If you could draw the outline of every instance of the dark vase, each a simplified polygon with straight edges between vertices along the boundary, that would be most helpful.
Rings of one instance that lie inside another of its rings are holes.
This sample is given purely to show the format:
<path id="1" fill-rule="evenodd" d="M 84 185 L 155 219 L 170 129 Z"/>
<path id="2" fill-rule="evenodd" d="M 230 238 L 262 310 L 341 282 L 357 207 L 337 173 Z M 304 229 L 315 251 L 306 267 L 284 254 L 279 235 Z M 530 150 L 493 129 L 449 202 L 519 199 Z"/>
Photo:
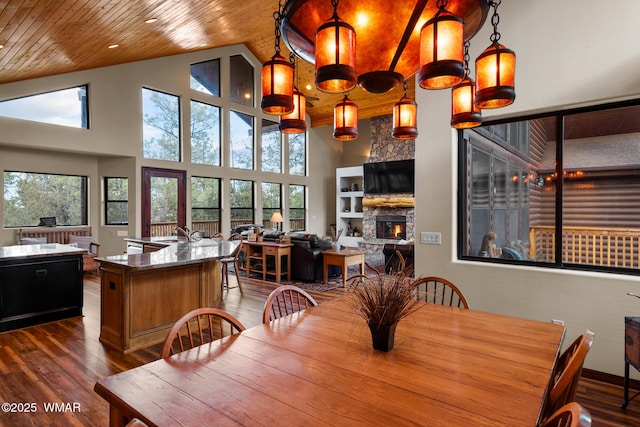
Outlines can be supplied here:
<path id="1" fill-rule="evenodd" d="M 370 329 L 372 338 L 372 344 L 374 349 L 387 352 L 393 348 L 394 344 L 394 337 L 397 323 L 391 324 L 392 325 L 379 324 L 375 322 L 371 322 L 368 324 Z"/>

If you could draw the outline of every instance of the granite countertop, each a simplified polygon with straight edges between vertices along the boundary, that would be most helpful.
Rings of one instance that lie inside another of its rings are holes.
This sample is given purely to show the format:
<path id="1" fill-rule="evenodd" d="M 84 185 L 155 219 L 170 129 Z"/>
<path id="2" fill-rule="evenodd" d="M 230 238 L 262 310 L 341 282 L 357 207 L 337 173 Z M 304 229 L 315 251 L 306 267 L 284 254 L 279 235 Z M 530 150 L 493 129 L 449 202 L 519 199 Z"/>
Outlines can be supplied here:
<path id="1" fill-rule="evenodd" d="M 48 243 L 47 244 L 17 245 L 0 247 L 0 260 L 7 260 L 21 258 L 32 258 L 77 254 L 84 254 L 86 251 L 77 247 L 55 243 Z"/>
<path id="2" fill-rule="evenodd" d="M 183 239 L 178 239 L 169 237 L 163 238 L 156 237 L 154 238 L 128 238 L 124 240 L 151 243 L 166 243 L 166 247 L 153 252 L 138 254 L 127 254 L 96 258 L 99 262 L 110 263 L 130 268 L 143 269 L 156 269 L 185 264 L 198 263 L 207 260 L 224 258 L 232 255 L 240 243 L 240 241 L 230 241 L 214 239 L 202 239 L 196 242 L 187 242 Z"/>

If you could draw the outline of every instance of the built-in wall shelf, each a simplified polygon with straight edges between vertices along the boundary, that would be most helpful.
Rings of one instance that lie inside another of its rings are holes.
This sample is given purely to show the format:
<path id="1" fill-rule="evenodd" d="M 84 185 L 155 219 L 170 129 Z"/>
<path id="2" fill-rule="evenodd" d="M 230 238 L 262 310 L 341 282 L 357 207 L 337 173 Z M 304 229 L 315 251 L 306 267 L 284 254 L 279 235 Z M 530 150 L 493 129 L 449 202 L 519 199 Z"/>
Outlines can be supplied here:
<path id="1" fill-rule="evenodd" d="M 363 187 L 363 170 L 362 166 L 339 168 L 336 171 L 336 192 L 337 196 L 336 205 L 336 224 L 337 230 L 342 229 L 342 234 L 339 240 L 340 244 L 349 247 L 358 247 L 358 243 L 362 241 L 362 234 L 356 235 L 362 233 L 363 227 L 362 221 L 363 217 L 363 200 L 364 196 Z M 350 228 L 353 234 L 349 235 Z"/>

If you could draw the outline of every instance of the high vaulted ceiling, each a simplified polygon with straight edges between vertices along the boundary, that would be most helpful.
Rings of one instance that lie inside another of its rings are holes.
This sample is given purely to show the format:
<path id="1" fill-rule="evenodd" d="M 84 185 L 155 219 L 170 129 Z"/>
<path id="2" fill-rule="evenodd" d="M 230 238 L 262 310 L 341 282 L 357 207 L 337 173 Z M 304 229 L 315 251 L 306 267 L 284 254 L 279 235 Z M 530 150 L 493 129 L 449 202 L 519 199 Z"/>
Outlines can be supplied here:
<path id="1" fill-rule="evenodd" d="M 236 44 L 245 44 L 262 63 L 274 54 L 274 23 L 273 14 L 278 8 L 278 0 L 10 0 L 0 1 L 0 75 L 0 84 L 39 77 L 76 71 Z M 333 120 L 333 106 L 342 99 L 342 95 L 330 95 L 317 91 L 313 83 L 314 66 L 299 60 L 299 86 L 313 106 L 307 109 L 312 126 L 331 124 Z M 401 86 L 385 94 L 367 94 L 358 88 L 348 96 L 359 106 L 359 117 L 364 118 L 390 114 L 393 106 L 403 95 Z M 282 56 L 288 57 L 289 52 L 282 42 Z M 412 97 L 414 84 L 409 84 L 409 92 Z M 152 23 L 145 23 L 150 18 L 158 19 Z M 119 47 L 110 49 L 115 43 Z"/>

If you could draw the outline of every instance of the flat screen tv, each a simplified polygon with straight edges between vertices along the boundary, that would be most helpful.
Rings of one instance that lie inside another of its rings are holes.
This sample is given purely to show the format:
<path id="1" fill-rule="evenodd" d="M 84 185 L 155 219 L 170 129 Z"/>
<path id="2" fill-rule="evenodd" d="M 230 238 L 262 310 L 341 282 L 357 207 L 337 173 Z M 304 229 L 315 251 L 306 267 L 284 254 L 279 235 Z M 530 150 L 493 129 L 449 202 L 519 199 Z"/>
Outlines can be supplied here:
<path id="1" fill-rule="evenodd" d="M 414 181 L 414 168 L 415 163 L 413 159 L 403 160 L 383 162 L 365 163 L 363 165 L 364 179 L 364 193 L 368 195 L 404 193 L 414 193 L 415 186 Z"/>

